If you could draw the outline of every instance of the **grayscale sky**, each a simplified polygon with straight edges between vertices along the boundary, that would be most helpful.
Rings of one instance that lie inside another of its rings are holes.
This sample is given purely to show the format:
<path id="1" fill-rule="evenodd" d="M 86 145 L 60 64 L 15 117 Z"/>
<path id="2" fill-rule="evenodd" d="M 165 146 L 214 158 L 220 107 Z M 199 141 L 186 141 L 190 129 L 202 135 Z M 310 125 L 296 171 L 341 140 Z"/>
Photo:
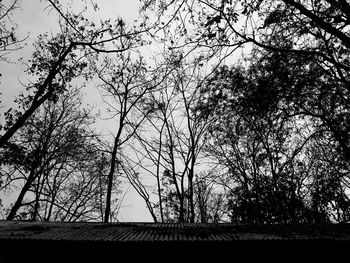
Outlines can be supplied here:
<path id="1" fill-rule="evenodd" d="M 26 78 L 23 73 L 24 67 L 18 60 L 23 57 L 24 61 L 30 58 L 31 52 L 33 51 L 32 42 L 36 39 L 39 34 L 47 33 L 54 33 L 58 31 L 57 14 L 54 10 L 49 10 L 45 1 L 35 0 L 22 0 L 21 8 L 14 13 L 13 19 L 18 25 L 18 35 L 21 37 L 29 36 L 26 40 L 26 46 L 21 50 L 15 52 L 9 56 L 12 63 L 0 62 L 0 66 L 2 75 L 0 90 L 2 94 L 2 106 L 1 111 L 5 111 L 12 104 L 14 97 L 18 95 L 24 88 L 20 83 L 26 83 Z M 121 17 L 131 24 L 138 16 L 139 0 L 94 0 L 100 9 L 95 13 L 91 12 L 86 14 L 90 19 L 103 20 L 110 18 L 113 20 Z M 125 196 L 123 204 L 118 217 L 119 221 L 153 221 L 146 208 L 143 201 L 131 187 L 130 187 Z M 82 1 L 74 1 L 73 5 L 74 10 L 81 11 L 83 8 Z M 83 91 L 86 96 L 88 101 L 89 97 L 95 97 L 96 93 L 91 95 L 91 90 Z M 12 201 L 10 197 L 0 196 L 3 201 Z M 86 4 L 90 6 L 90 0 L 85 0 Z M 71 4 L 72 1 L 64 1 Z"/>

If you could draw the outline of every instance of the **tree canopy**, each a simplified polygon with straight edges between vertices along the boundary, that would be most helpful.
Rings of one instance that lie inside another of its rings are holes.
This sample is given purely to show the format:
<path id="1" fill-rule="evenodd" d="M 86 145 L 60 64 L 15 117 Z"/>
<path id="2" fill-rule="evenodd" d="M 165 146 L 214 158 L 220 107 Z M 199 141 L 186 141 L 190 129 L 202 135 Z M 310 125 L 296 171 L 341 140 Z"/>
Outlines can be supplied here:
<path id="1" fill-rule="evenodd" d="M 72 6 L 48 0 L 44 2 L 48 11 L 57 14 L 57 33 L 45 33 L 34 37 L 32 57 L 27 61 L 21 60 L 28 82 L 22 83 L 23 91 L 17 95 L 11 106 L 2 103 L 0 130 L 0 186 L 3 218 L 54 221 L 116 221 L 122 219 L 122 209 L 129 188 L 133 188 L 154 222 L 308 223 L 346 222 L 350 220 L 349 178 L 350 168 L 350 74 L 350 4 L 344 0 L 329 1 L 325 0 L 280 0 L 276 1 L 254 0 L 149 0 L 141 2 L 138 19 L 130 23 L 121 17 L 93 19 L 87 14 L 99 10 L 96 2 L 86 3 L 85 11 L 79 12 Z M 0 30 L 1 63 L 9 63 L 12 55 L 20 51 L 27 39 L 17 37 L 18 28 L 10 15 L 22 5 L 17 1 L 0 2 Z M 95 107 L 88 106 L 84 99 L 94 100 Z M 92 97 L 87 90 L 94 90 L 99 96 Z"/>

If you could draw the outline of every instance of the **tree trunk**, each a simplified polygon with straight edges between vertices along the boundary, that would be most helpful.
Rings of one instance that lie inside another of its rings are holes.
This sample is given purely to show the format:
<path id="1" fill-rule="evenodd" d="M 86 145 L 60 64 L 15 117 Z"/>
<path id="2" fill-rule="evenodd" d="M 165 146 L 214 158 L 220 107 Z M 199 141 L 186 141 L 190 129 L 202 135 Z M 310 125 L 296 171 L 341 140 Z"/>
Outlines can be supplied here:
<path id="1" fill-rule="evenodd" d="M 33 168 L 30 173 L 30 174 L 25 183 L 25 184 L 21 190 L 21 191 L 18 197 L 9 214 L 6 219 L 7 220 L 9 221 L 14 219 L 16 214 L 18 210 L 21 206 L 25 195 L 29 189 L 33 182 L 35 178 L 35 168 Z"/>
<path id="2" fill-rule="evenodd" d="M 111 209 L 111 199 L 113 182 L 115 169 L 116 167 L 116 159 L 118 143 L 119 140 L 118 137 L 117 137 L 114 142 L 114 144 L 111 158 L 111 162 L 110 171 L 108 175 L 108 184 L 107 188 L 106 205 L 104 218 L 104 222 L 107 223 L 109 222 L 110 213 Z"/>
<path id="3" fill-rule="evenodd" d="M 42 193 L 45 182 L 45 174 L 43 174 L 42 182 L 40 184 L 41 178 L 41 176 L 38 177 L 37 187 L 35 195 L 36 195 L 35 203 L 32 218 L 33 221 L 36 221 L 36 219 L 39 213 L 38 213 L 40 206 L 40 197 Z M 47 174 L 46 176 L 48 176 Z"/>
<path id="4" fill-rule="evenodd" d="M 190 223 L 194 223 L 195 217 L 194 201 L 193 198 L 194 191 L 193 190 L 193 171 L 192 168 L 188 177 L 189 183 L 189 197 L 190 213 Z"/>
<path id="5" fill-rule="evenodd" d="M 30 117 L 45 101 L 49 99 L 53 92 L 53 91 L 50 87 L 52 81 L 55 77 L 59 70 L 61 65 L 67 56 L 71 51 L 75 45 L 74 43 L 71 43 L 66 50 L 53 66 L 47 77 L 42 85 L 40 85 L 31 105 L 7 131 L 6 131 L 4 135 L 0 137 L 0 148 L 2 148 L 7 142 L 17 131 L 17 130 L 21 128 Z M 45 89 L 49 89 L 45 94 Z"/>
<path id="6" fill-rule="evenodd" d="M 32 104 L 30 108 L 26 110 L 24 114 L 20 116 L 18 120 L 6 131 L 4 135 L 0 137 L 0 148 L 2 148 L 7 142 L 16 132 L 16 131 L 20 129 L 30 117 L 51 95 L 52 94 L 48 92 L 35 103 Z"/>
<path id="7" fill-rule="evenodd" d="M 161 190 L 160 176 L 159 173 L 160 173 L 159 169 L 161 156 L 162 146 L 162 133 L 164 126 L 164 122 L 160 132 L 159 145 L 158 155 L 157 164 L 157 168 L 156 172 L 157 180 L 158 193 L 159 205 L 161 220 L 162 223 L 164 223 L 163 208 Z"/>
<path id="8" fill-rule="evenodd" d="M 35 199 L 34 210 L 32 216 L 32 220 L 35 221 L 36 221 L 37 216 L 39 208 L 39 201 L 41 193 L 40 180 L 40 176 L 37 181 L 38 181 L 37 184 L 35 192 Z"/>

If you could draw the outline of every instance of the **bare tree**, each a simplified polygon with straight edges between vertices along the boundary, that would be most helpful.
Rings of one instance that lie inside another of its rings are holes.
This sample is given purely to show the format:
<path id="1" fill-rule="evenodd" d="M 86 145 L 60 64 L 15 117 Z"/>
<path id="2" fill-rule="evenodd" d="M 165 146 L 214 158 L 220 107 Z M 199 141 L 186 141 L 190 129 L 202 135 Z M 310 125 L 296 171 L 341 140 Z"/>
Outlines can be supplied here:
<path id="1" fill-rule="evenodd" d="M 5 126 L 5 132 L 0 138 L 0 147 L 3 147 L 14 134 L 43 103 L 60 95 L 70 81 L 75 78 L 81 76 L 85 73 L 85 78 L 90 74 L 87 71 L 88 65 L 98 59 L 100 53 L 120 53 L 130 49 L 141 44 L 140 33 L 143 29 L 128 29 L 123 20 L 119 19 L 113 23 L 110 21 L 103 21 L 98 25 L 84 18 L 82 14 L 77 15 L 73 13 L 64 13 L 58 3 L 52 1 L 48 1 L 51 6 L 57 11 L 63 19 L 60 21 L 61 33 L 51 38 L 44 36 L 39 37 L 30 67 L 28 71 L 37 77 L 37 80 L 30 88 L 32 95 L 28 97 L 27 103 L 23 113 L 17 111 L 15 114 L 10 111 L 7 115 L 12 115 L 11 123 Z"/>
<path id="2" fill-rule="evenodd" d="M 131 53 L 126 55 L 122 54 L 117 55 L 116 59 L 106 58 L 102 64 L 100 69 L 96 69 L 99 77 L 102 82 L 101 86 L 104 100 L 107 106 L 107 109 L 110 114 L 112 119 L 116 120 L 118 125 L 114 137 L 111 151 L 110 168 L 108 176 L 108 186 L 106 198 L 106 207 L 104 221 L 108 222 L 110 218 L 112 187 L 114 183 L 115 172 L 120 172 L 122 167 L 120 165 L 122 160 L 120 156 L 124 154 L 121 149 L 123 145 L 131 139 L 147 117 L 150 112 L 146 110 L 143 115 L 138 114 L 137 107 L 142 104 L 150 93 L 158 86 L 158 82 L 163 80 L 161 76 L 153 76 L 147 72 L 145 63 L 142 57 L 138 57 L 134 58 Z"/>
<path id="3" fill-rule="evenodd" d="M 170 49 L 179 49 L 186 47 L 208 58 L 215 54 L 220 57 L 228 57 L 232 58 L 231 54 L 239 48 L 247 47 L 245 54 L 250 51 L 251 44 L 262 49 L 288 56 L 292 55 L 301 59 L 315 60 L 318 65 L 318 71 L 322 69 L 324 75 L 336 83 L 331 96 L 343 107 L 347 107 L 347 97 L 344 101 L 343 94 L 349 91 L 349 77 L 348 70 L 350 65 L 348 60 L 350 43 L 349 30 L 349 3 L 343 0 L 335 1 L 322 0 L 318 1 L 305 0 L 301 1 L 286 0 L 272 1 L 249 0 L 245 1 L 215 1 L 211 0 L 173 1 L 158 2 L 150 0 L 144 2 L 143 9 L 146 15 L 155 10 L 155 19 L 162 28 L 154 31 L 162 38 Z M 342 149 L 343 154 L 348 160 L 350 155 L 348 129 L 345 124 L 337 125 L 339 118 L 331 113 L 316 113 L 311 110 L 310 115 L 319 116 L 323 123 L 329 127 Z M 168 31 L 176 30 L 177 36 L 175 40 L 168 36 Z M 163 31 L 167 32 L 164 38 Z"/>
<path id="4" fill-rule="evenodd" d="M 183 222 L 195 222 L 194 182 L 195 168 L 199 154 L 203 145 L 204 134 L 206 130 L 206 124 L 203 122 L 199 122 L 199 118 L 193 110 L 198 95 L 196 88 L 199 82 L 202 81 L 200 67 L 185 66 L 185 61 L 180 53 L 170 53 L 171 58 L 168 62 L 173 69 L 165 82 L 162 84 L 163 88 L 157 91 L 152 93 L 151 107 L 155 113 L 147 119 L 147 124 L 142 131 L 137 132 L 137 137 L 136 146 L 129 145 L 134 151 L 136 155 L 135 159 L 128 161 L 134 164 L 138 176 L 149 174 L 153 176 L 156 181 L 156 190 L 158 202 L 155 206 L 159 209 L 158 214 L 162 222 L 172 220 Z M 173 206 L 175 211 L 174 218 L 166 216 L 168 213 L 164 207 L 168 205 Z M 166 194 L 164 187 L 165 179 L 169 187 Z M 170 202 L 173 204 L 167 203 L 170 196 L 176 197 Z M 151 214 L 154 214 L 152 207 Z"/>
<path id="5" fill-rule="evenodd" d="M 29 210 L 31 219 L 50 220 L 55 212 L 55 220 L 59 214 L 61 220 L 75 220 L 82 217 L 86 213 L 90 213 L 94 208 L 90 199 L 99 194 L 100 181 L 103 177 L 103 170 L 99 171 L 96 168 L 105 169 L 99 165 L 92 169 L 91 159 L 98 161 L 99 151 L 94 142 L 95 135 L 90 133 L 89 126 L 93 120 L 89 115 L 89 111 L 80 109 L 81 103 L 77 90 L 70 90 L 56 102 L 48 101 L 35 114 L 30 117 L 25 126 L 22 127 L 16 136 L 12 138 L 9 145 L 2 154 L 2 174 L 5 179 L 2 189 L 7 190 L 15 188 L 22 182 L 19 194 L 6 219 L 11 220 L 17 217 L 20 208 Z M 59 212 L 60 209 L 66 213 Z"/>

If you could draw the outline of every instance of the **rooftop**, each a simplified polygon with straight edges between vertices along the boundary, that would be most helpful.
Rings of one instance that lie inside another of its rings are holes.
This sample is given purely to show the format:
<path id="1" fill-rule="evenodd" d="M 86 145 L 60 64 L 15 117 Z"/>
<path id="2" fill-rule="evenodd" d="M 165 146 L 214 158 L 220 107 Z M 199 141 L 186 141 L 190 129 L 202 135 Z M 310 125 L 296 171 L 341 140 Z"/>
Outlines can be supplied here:
<path id="1" fill-rule="evenodd" d="M 39 222 L 0 221 L 0 239 L 54 240 L 87 241 L 130 242 L 140 241 L 145 242 L 160 241 L 164 242 L 171 241 L 195 241 L 199 242 L 214 241 L 257 240 L 337 240 L 350 241 L 350 224 L 304 225 L 248 225 L 226 224 L 194 224 L 186 223 L 182 224 L 168 223 L 74 223 Z"/>
<path id="2" fill-rule="evenodd" d="M 300 258 L 313 262 L 317 259 L 323 260 L 328 259 L 334 262 L 335 259 L 347 256 L 350 240 L 350 224 L 298 225 L 257 225 L 213 224 L 129 223 L 72 223 L 0 221 L 0 262 L 20 262 L 27 261 L 28 257 L 35 258 L 35 262 L 69 262 L 99 262 L 111 258 L 125 258 L 141 261 L 164 262 L 165 259 L 177 259 L 206 260 L 210 259 L 218 262 L 228 257 L 247 262 L 266 260 L 279 262 L 288 259 L 300 260 Z"/>

